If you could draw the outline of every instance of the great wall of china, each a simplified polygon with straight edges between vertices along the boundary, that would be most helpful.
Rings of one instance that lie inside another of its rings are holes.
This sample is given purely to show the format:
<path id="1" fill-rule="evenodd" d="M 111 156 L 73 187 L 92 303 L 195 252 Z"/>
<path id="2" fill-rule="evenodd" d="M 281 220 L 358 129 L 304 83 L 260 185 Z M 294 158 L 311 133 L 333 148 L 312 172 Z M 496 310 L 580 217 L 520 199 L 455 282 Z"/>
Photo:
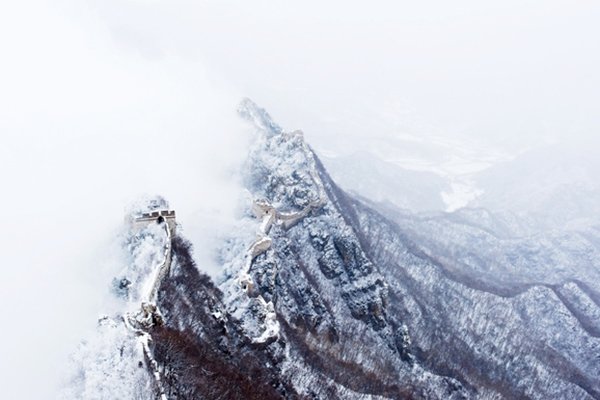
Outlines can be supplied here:
<path id="1" fill-rule="evenodd" d="M 299 211 L 291 212 L 278 211 L 271 203 L 263 199 L 254 199 L 252 206 L 252 210 L 256 218 L 261 220 L 256 239 L 249 247 L 245 255 L 246 261 L 245 270 L 241 271 L 238 280 L 241 288 L 248 295 L 253 294 L 254 282 L 251 275 L 251 271 L 254 260 L 272 247 L 273 241 L 269 234 L 272 226 L 277 225 L 286 230 L 294 226 L 313 211 L 322 207 L 326 202 L 325 190 L 322 182 L 317 172 L 316 163 L 312 154 L 303 140 L 303 134 L 299 131 L 288 134 L 281 134 L 287 139 L 298 137 L 302 138 L 302 148 L 306 158 L 309 162 L 312 181 L 317 189 L 316 198 L 310 201 L 308 205 Z M 264 324 L 266 328 L 262 335 L 252 340 L 257 343 L 263 343 L 278 335 L 279 325 L 277 321 L 273 303 L 271 301 L 266 302 L 261 294 L 254 294 L 265 310 L 265 319 Z"/>
<path id="2" fill-rule="evenodd" d="M 156 299 L 158 291 L 163 280 L 169 275 L 171 266 L 172 254 L 172 238 L 176 228 L 176 220 L 175 211 L 171 210 L 160 210 L 141 214 L 141 215 L 131 219 L 133 229 L 145 229 L 149 224 L 156 223 L 163 225 L 166 233 L 165 247 L 163 252 L 164 256 L 162 260 L 152 271 L 153 276 L 144 287 L 142 291 L 142 297 L 140 307 L 138 311 L 134 313 L 127 313 L 123 318 L 124 323 L 128 329 L 135 334 L 142 348 L 155 381 L 161 400 L 168 400 L 162 382 L 158 364 L 153 356 L 150 347 L 151 335 L 146 331 L 156 325 L 161 325 L 163 322 L 163 318 L 156 304 Z"/>

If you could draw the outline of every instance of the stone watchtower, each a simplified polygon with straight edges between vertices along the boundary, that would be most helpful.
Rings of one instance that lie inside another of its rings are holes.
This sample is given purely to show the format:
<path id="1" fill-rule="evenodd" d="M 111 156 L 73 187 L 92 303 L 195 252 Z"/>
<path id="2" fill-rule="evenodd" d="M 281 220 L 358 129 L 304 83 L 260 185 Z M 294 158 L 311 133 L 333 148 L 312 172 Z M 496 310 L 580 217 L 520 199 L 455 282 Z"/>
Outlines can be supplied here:
<path id="1" fill-rule="evenodd" d="M 171 233 L 174 233 L 176 228 L 176 216 L 174 210 L 158 210 L 150 212 L 143 213 L 133 219 L 133 225 L 136 227 L 141 228 L 146 226 L 151 223 L 161 223 L 166 222 L 168 225 Z"/>

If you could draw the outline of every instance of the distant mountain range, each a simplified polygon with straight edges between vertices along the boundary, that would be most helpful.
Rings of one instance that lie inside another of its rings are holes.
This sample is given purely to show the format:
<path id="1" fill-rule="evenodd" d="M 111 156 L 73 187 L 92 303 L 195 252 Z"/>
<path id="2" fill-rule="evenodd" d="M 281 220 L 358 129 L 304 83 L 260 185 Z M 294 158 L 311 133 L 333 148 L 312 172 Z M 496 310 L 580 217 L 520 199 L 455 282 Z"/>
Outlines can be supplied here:
<path id="1" fill-rule="evenodd" d="M 399 208 L 414 212 L 454 211 L 460 208 L 485 208 L 497 213 L 514 214 L 527 223 L 529 233 L 541 230 L 575 228 L 597 223 L 600 215 L 600 184 L 597 179 L 600 169 L 600 163 L 594 149 L 580 143 L 544 145 L 522 153 L 511 159 L 488 160 L 489 164 L 471 165 L 474 170 L 465 172 L 431 168 L 426 167 L 424 161 L 412 165 L 405 161 L 402 166 L 388 161 L 367 151 L 358 152 L 348 156 L 326 156 L 322 158 L 328 170 L 340 186 L 354 194 L 374 202 L 389 203 Z"/>

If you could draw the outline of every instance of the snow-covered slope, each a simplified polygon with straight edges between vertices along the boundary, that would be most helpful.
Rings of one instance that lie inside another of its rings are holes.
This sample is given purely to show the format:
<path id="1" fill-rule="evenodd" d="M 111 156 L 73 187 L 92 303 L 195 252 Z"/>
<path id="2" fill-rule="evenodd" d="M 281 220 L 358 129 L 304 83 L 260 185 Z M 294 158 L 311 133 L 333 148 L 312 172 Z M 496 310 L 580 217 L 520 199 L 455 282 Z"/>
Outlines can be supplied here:
<path id="1" fill-rule="evenodd" d="M 417 359 L 422 359 L 435 371 L 444 371 L 475 390 L 477 398 L 536 398 L 541 399 L 600 398 L 600 384 L 597 378 L 600 368 L 600 360 L 597 356 L 600 346 L 598 313 L 600 306 L 597 276 L 600 264 L 598 249 L 570 247 L 573 242 L 566 239 L 556 249 L 550 244 L 532 239 L 516 244 L 489 237 L 489 232 L 479 228 L 446 222 L 414 221 L 399 218 L 393 223 L 360 205 L 356 206 L 372 259 L 388 267 L 383 268 L 396 296 L 390 306 L 406 320 Z M 569 265 L 545 265 L 544 257 L 569 260 Z M 431 229 L 426 241 L 412 229 Z M 515 258 L 503 258 L 507 246 Z"/>
<path id="2" fill-rule="evenodd" d="M 382 160 L 368 152 L 359 152 L 349 156 L 327 157 L 320 157 L 328 171 L 337 183 L 346 190 L 377 202 L 389 202 L 398 207 L 416 212 L 421 211 L 444 210 L 448 207 L 441 194 L 452 190 L 449 180 L 429 171 L 412 171 Z"/>
<path id="3" fill-rule="evenodd" d="M 537 230 L 573 228 L 600 222 L 600 184 L 597 179 L 600 172 L 600 162 L 597 149 L 586 143 L 561 143 L 541 147 L 525 153 L 510 162 L 498 164 L 488 170 L 481 172 L 474 178 L 484 193 L 472 205 L 499 211 L 508 211 L 534 219 L 532 224 Z"/>

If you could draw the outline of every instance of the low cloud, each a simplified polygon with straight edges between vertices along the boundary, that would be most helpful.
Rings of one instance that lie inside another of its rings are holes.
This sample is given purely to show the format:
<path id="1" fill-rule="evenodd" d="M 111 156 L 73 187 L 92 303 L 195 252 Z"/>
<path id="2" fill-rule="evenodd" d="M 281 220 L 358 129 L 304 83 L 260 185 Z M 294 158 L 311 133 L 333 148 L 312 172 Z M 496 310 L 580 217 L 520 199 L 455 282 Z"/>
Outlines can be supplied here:
<path id="1" fill-rule="evenodd" d="M 92 11 L 73 7 L 65 11 L 38 2 L 9 5 L 0 18 L 3 61 L 0 67 L 0 131 L 4 140 L 0 152 L 0 175 L 2 183 L 2 206 L 5 216 L 0 241 L 4 260 L 0 282 L 0 310 L 3 320 L 0 338 L 3 344 L 0 366 L 4 398 L 51 398 L 64 370 L 67 356 L 94 326 L 96 316 L 101 312 L 111 273 L 120 269 L 114 246 L 127 206 L 141 196 L 159 194 L 167 198 L 182 220 L 184 233 L 196 241 L 206 241 L 215 234 L 214 226 L 224 226 L 232 218 L 239 189 L 234 177 L 251 135 L 235 115 L 236 106 L 241 96 L 217 75 L 212 75 L 199 63 L 168 54 L 155 58 L 123 49 Z M 211 246 L 199 245 L 196 254 L 201 267 L 213 272 Z"/>

